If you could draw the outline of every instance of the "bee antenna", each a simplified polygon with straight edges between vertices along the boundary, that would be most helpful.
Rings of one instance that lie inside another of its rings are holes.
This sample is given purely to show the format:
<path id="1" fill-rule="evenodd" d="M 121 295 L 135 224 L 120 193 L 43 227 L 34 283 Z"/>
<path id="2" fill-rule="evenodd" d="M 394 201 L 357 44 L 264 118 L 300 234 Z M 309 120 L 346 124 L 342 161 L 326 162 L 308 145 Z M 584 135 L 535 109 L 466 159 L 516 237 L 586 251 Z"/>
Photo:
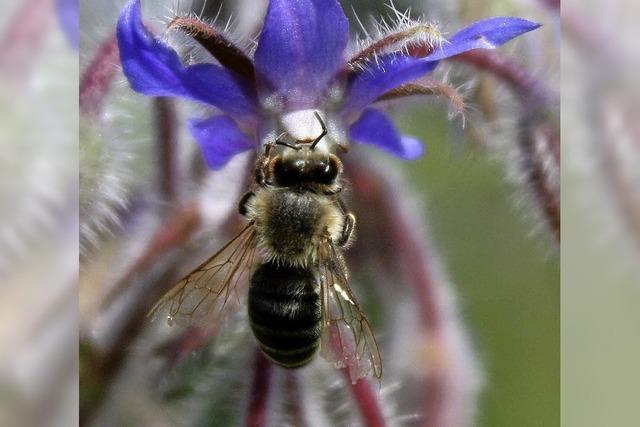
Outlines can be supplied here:
<path id="1" fill-rule="evenodd" d="M 279 145 L 294 149 L 295 150 L 299 150 L 302 148 L 297 144 L 291 144 L 281 140 L 277 139 L 275 142 L 276 145 Z"/>
<path id="2" fill-rule="evenodd" d="M 323 137 L 327 135 L 327 129 L 325 124 L 320 115 L 317 111 L 314 111 L 314 114 L 319 123 L 320 123 L 322 130 L 321 134 L 315 139 L 311 145 L 311 150 L 314 150 L 317 144 L 318 144 Z"/>

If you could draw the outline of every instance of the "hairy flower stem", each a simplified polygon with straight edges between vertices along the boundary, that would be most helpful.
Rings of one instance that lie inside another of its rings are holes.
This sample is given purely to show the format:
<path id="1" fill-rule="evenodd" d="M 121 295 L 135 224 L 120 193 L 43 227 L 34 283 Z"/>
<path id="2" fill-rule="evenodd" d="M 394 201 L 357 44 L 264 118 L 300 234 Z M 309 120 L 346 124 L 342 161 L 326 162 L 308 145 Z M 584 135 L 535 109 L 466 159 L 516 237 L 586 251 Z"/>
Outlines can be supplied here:
<path id="1" fill-rule="evenodd" d="M 448 400 L 451 386 L 448 372 L 442 370 L 448 367 L 442 360 L 442 355 L 447 353 L 443 327 L 445 316 L 442 307 L 442 301 L 437 290 L 439 284 L 433 272 L 432 257 L 424 243 L 416 238 L 415 227 L 412 226 L 412 222 L 400 208 L 394 203 L 390 203 L 388 212 L 394 219 L 391 233 L 394 238 L 398 253 L 402 253 L 406 257 L 403 262 L 417 302 L 417 306 L 423 328 L 429 341 L 428 345 L 430 361 L 433 365 L 425 384 L 424 417 L 423 427 L 448 427 L 446 414 L 449 404 Z"/>
<path id="2" fill-rule="evenodd" d="M 195 18 L 185 17 L 175 17 L 168 25 L 167 29 L 177 29 L 181 30 L 189 35 L 203 47 L 226 68 L 235 72 L 251 80 L 254 80 L 254 68 L 253 63 L 246 53 L 236 46 L 230 41 L 218 30 Z"/>
<path id="3" fill-rule="evenodd" d="M 297 427 L 306 427 L 309 425 L 306 419 L 303 404 L 304 399 L 303 398 L 304 389 L 300 386 L 298 371 L 288 370 L 284 373 L 285 377 L 284 381 L 285 405 L 285 409 L 290 425 Z"/>
<path id="4" fill-rule="evenodd" d="M 261 350 L 256 349 L 253 371 L 253 376 L 250 391 L 246 423 L 246 427 L 266 427 L 267 417 L 267 409 L 271 387 L 271 380 L 273 368 L 272 362 L 268 360 Z"/>
<path id="5" fill-rule="evenodd" d="M 175 276 L 175 268 L 168 268 L 163 273 L 156 277 L 138 282 L 136 288 L 127 297 L 126 306 L 119 309 L 118 318 L 111 327 L 108 333 L 111 337 L 105 349 L 99 349 L 90 338 L 89 331 L 81 331 L 80 348 L 80 389 L 85 390 L 91 390 L 80 403 L 80 424 L 88 425 L 109 394 L 112 385 L 126 361 L 133 343 L 148 324 L 147 314 L 155 302 L 164 292 L 166 283 L 170 283 Z"/>
<path id="6" fill-rule="evenodd" d="M 206 330 L 197 326 L 189 326 L 177 336 L 171 338 L 156 348 L 154 353 L 164 358 L 164 368 L 159 373 L 160 376 L 174 367 L 187 356 L 198 350 L 205 344 L 214 338 L 218 333 L 219 329 L 216 324 L 216 327 Z"/>
<path id="7" fill-rule="evenodd" d="M 442 96 L 448 99 L 451 105 L 457 113 L 464 113 L 465 103 L 462 95 L 452 86 L 431 78 L 426 77 L 414 83 L 405 84 L 391 90 L 380 97 L 375 101 L 386 101 L 413 96 L 426 95 Z"/>
<path id="8" fill-rule="evenodd" d="M 539 104 L 558 99 L 556 94 L 552 95 L 543 84 L 523 67 L 511 59 L 500 52 L 496 51 L 479 49 L 467 52 L 459 55 L 453 58 L 454 60 L 468 64 L 480 70 L 490 73 L 505 83 L 513 90 L 526 98 L 527 103 L 535 102 L 535 107 Z"/>
<path id="9" fill-rule="evenodd" d="M 190 239 L 200 226 L 200 214 L 196 203 L 191 203 L 168 214 L 147 245 L 142 254 L 125 273 L 110 289 L 99 305 L 98 309 L 88 317 L 98 319 L 115 310 L 119 313 L 117 317 L 109 316 L 110 324 L 106 327 L 107 345 L 99 350 L 93 341 L 89 330 L 81 331 L 81 389 L 86 390 L 96 390 L 81 403 L 80 414 L 84 424 L 93 417 L 109 394 L 111 385 L 122 368 L 127 356 L 127 350 L 149 323 L 148 312 L 162 295 L 175 283 L 177 266 L 183 265 L 190 256 L 188 252 L 182 253 L 168 265 L 157 263 L 157 260 L 170 253 Z M 196 333 L 189 342 L 181 343 L 194 350 L 207 342 L 211 335 L 216 333 L 215 329 L 202 334 Z M 237 222 L 235 213 L 222 228 L 231 227 Z"/>
<path id="10" fill-rule="evenodd" d="M 104 98 L 108 92 L 112 82 L 119 68 L 119 53 L 115 33 L 110 35 L 102 41 L 91 61 L 83 72 L 80 79 L 79 94 L 79 105 L 80 113 L 85 116 L 95 116 L 100 112 Z"/>
<path id="11" fill-rule="evenodd" d="M 188 241 L 199 227 L 200 223 L 200 213 L 197 206 L 197 202 L 193 201 L 177 208 L 167 214 L 164 221 L 158 226 L 142 253 L 132 265 L 113 286 L 108 289 L 101 304 L 101 308 L 105 308 L 112 304 L 121 293 L 130 285 L 132 280 L 135 275 L 147 269 L 158 259 L 173 249 L 178 247 Z"/>
<path id="12" fill-rule="evenodd" d="M 347 64 L 349 69 L 356 69 L 363 64 L 374 60 L 378 55 L 395 50 L 399 51 L 407 48 L 414 49 L 419 48 L 423 52 L 425 56 L 432 52 L 437 45 L 442 42 L 442 37 L 436 26 L 429 24 L 418 24 L 401 31 L 391 33 L 375 41 L 350 58 Z"/>
<path id="13" fill-rule="evenodd" d="M 352 172 L 355 176 L 352 180 L 355 188 L 361 185 L 366 187 L 361 190 L 367 191 L 369 202 L 378 208 L 374 210 L 382 216 L 381 221 L 388 226 L 387 232 L 394 246 L 403 256 L 401 260 L 405 265 L 406 273 L 408 274 L 417 298 L 419 312 L 423 326 L 431 332 L 436 332 L 440 330 L 443 317 L 435 291 L 437 284 L 434 279 L 429 261 L 430 257 L 424 243 L 419 239 L 412 221 L 401 207 L 402 202 L 396 199 L 393 186 L 378 173 L 358 162 L 352 166 Z"/>
<path id="14" fill-rule="evenodd" d="M 0 37 L 0 73 L 22 78 L 27 75 L 35 57 L 35 53 L 41 44 L 44 36 L 47 32 L 50 24 L 54 17 L 52 4 L 53 0 L 25 0 L 10 20 L 10 24 L 5 32 Z"/>
<path id="15" fill-rule="evenodd" d="M 558 95 L 552 93 L 537 79 L 524 68 L 499 52 L 483 50 L 475 50 L 460 55 L 454 59 L 490 73 L 506 84 L 521 97 L 522 110 L 520 123 L 522 131 L 519 144 L 521 167 L 539 210 L 556 242 L 560 244 L 560 139 L 558 125 L 550 122 L 546 116 L 548 109 L 558 102 Z"/>
<path id="16" fill-rule="evenodd" d="M 521 122 L 522 133 L 519 141 L 522 166 L 526 179 L 548 228 L 553 234 L 557 243 L 560 243 L 561 226 L 560 221 L 560 148 L 559 135 L 548 123 L 536 121 L 526 115 Z"/>
<path id="17" fill-rule="evenodd" d="M 446 325 L 447 311 L 442 287 L 444 286 L 438 274 L 434 271 L 433 256 L 421 238 L 421 226 L 406 208 L 394 184 L 362 162 L 350 160 L 344 169 L 349 173 L 355 195 L 363 198 L 357 201 L 359 205 L 376 214 L 374 221 L 378 230 L 385 230 L 381 240 L 388 243 L 385 246 L 386 262 L 381 260 L 382 265 L 389 265 L 391 275 L 400 275 L 406 278 L 402 281 L 410 284 L 424 337 L 427 343 L 423 349 L 428 357 L 428 367 L 424 384 L 423 427 L 450 427 L 466 425 L 468 415 L 474 402 L 468 398 L 468 388 L 466 382 L 473 381 L 459 374 L 463 367 L 456 362 L 464 358 L 463 349 L 453 344 L 453 339 L 449 334 L 452 325 Z M 397 254 L 392 265 L 388 259 L 388 253 Z M 361 223 L 368 221 L 365 214 Z M 419 350 L 421 344 L 417 344 Z"/>
<path id="18" fill-rule="evenodd" d="M 171 205 L 176 201 L 177 181 L 176 139 L 177 137 L 177 116 L 173 102 L 170 98 L 159 97 L 154 99 L 155 127 L 157 133 L 156 137 L 159 166 L 158 170 L 159 178 L 159 187 L 160 193 L 165 202 Z"/>
<path id="19" fill-rule="evenodd" d="M 352 383 L 351 376 L 349 369 L 345 368 L 340 370 L 346 382 L 350 386 L 353 397 L 358 407 L 362 420 L 362 425 L 369 427 L 383 427 L 387 425 L 376 393 L 370 381 L 366 379 L 359 379 L 356 383 Z"/>

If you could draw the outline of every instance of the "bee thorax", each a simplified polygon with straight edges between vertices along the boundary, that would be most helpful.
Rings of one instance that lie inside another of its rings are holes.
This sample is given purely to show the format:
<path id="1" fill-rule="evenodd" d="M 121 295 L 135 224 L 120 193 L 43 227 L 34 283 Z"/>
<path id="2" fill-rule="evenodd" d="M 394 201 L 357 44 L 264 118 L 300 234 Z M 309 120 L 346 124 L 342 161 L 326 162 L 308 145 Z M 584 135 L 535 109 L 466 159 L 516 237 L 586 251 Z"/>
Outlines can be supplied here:
<path id="1" fill-rule="evenodd" d="M 261 189 L 248 207 L 250 219 L 254 220 L 259 240 L 259 246 L 267 260 L 283 265 L 305 266 L 316 258 L 316 251 L 322 239 L 329 237 L 333 242 L 338 241 L 341 236 L 344 219 L 338 207 L 327 197 L 308 192 L 297 192 L 284 189 Z"/>

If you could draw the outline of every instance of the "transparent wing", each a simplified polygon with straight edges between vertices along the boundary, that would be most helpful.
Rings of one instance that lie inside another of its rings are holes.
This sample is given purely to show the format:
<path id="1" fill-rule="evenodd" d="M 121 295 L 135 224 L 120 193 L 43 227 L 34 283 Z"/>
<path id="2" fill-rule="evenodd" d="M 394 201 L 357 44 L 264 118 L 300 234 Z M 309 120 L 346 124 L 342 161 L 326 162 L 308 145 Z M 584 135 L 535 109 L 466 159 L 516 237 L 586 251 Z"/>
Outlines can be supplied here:
<path id="1" fill-rule="evenodd" d="M 348 284 L 348 272 L 341 253 L 336 249 L 331 241 L 326 240 L 318 250 L 321 290 L 323 329 L 321 341 L 321 352 L 322 356 L 337 367 L 348 369 L 353 383 L 360 378 L 372 375 L 378 379 L 382 378 L 382 362 L 377 344 L 369 323 Z"/>
<path id="2" fill-rule="evenodd" d="M 230 302 L 239 300 L 237 293 L 238 286 L 247 283 L 251 268 L 255 261 L 256 245 L 256 233 L 252 222 L 245 227 L 220 250 L 177 283 L 170 291 L 166 293 L 152 309 L 148 315 L 156 317 L 164 314 L 171 325 L 175 321 L 180 324 L 196 324 L 206 327 L 210 327 L 220 320 L 225 310 L 231 306 Z"/>

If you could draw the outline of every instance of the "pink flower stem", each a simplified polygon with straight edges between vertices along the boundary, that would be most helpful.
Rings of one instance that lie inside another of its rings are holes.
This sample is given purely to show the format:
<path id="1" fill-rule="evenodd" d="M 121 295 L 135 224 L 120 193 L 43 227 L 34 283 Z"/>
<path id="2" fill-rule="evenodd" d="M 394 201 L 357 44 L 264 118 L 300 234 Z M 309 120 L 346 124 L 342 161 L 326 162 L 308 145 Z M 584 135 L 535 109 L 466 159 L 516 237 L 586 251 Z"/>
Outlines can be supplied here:
<path id="1" fill-rule="evenodd" d="M 357 405 L 362 418 L 363 425 L 369 427 L 383 427 L 387 425 L 376 393 L 373 388 L 371 382 L 366 379 L 359 379 L 356 383 L 352 383 L 349 368 L 344 368 L 340 370 L 345 380 L 350 386 L 353 397 Z"/>
<path id="2" fill-rule="evenodd" d="M 479 49 L 464 53 L 453 58 L 453 59 L 470 65 L 480 70 L 490 73 L 508 85 L 512 90 L 525 96 L 529 102 L 533 100 L 541 103 L 552 98 L 552 96 L 540 81 L 531 74 L 522 66 L 500 52 L 496 51 Z M 553 95 L 553 99 L 557 99 L 558 95 Z"/>
<path id="3" fill-rule="evenodd" d="M 422 235 L 412 228 L 412 222 L 407 217 L 407 213 L 400 208 L 401 202 L 396 203 L 395 197 L 396 191 L 382 176 L 361 162 L 350 161 L 348 166 L 351 180 L 355 191 L 367 198 L 363 202 L 382 217 L 378 218 L 381 223 L 387 229 L 388 241 L 391 242 L 396 253 L 402 254 L 402 258 L 406 274 L 408 274 L 417 298 L 420 318 L 423 325 L 431 332 L 440 331 L 443 320 L 443 316 L 435 290 L 437 285 L 433 276 L 429 253 L 423 242 L 417 238 Z"/>
<path id="4" fill-rule="evenodd" d="M 105 346 L 98 346 L 93 342 L 90 330 L 80 331 L 80 390 L 88 390 L 80 403 L 79 413 L 81 425 L 89 425 L 111 391 L 114 383 L 130 355 L 132 345 L 148 324 L 147 314 L 154 304 L 161 296 L 167 283 L 171 283 L 177 273 L 175 267 L 169 266 L 164 273 L 152 278 L 142 279 L 136 283 L 137 287 L 129 295 L 119 312 L 118 320 L 111 324 L 108 332 L 110 336 Z"/>
<path id="5" fill-rule="evenodd" d="M 455 376 L 455 364 L 447 362 L 447 357 L 454 356 L 455 348 L 451 347 L 444 326 L 445 319 L 444 302 L 439 288 L 441 284 L 433 269 L 432 256 L 421 238 L 422 234 L 397 194 L 397 189 L 382 175 L 361 162 L 349 161 L 348 169 L 355 194 L 360 194 L 363 200 L 358 201 L 369 210 L 377 213 L 375 221 L 384 234 L 381 239 L 389 243 L 384 251 L 397 254 L 397 264 L 389 266 L 395 270 L 399 263 L 401 270 L 394 273 L 406 275 L 412 290 L 422 329 L 429 341 L 429 348 L 434 349 L 428 375 L 424 384 L 423 427 L 451 427 L 465 424 L 451 420 L 465 418 L 454 413 L 457 409 L 462 414 L 466 409 L 456 407 L 462 399 L 455 392 L 459 389 Z M 367 385 L 356 385 L 355 390 L 360 393 L 361 408 L 369 401 Z"/>
<path id="6" fill-rule="evenodd" d="M 307 427 L 308 423 L 305 417 L 303 402 L 303 389 L 300 385 L 298 371 L 289 370 L 285 374 L 285 381 L 286 407 L 285 409 L 287 413 L 290 424 L 297 427 Z"/>
<path id="7" fill-rule="evenodd" d="M 351 371 L 358 368 L 355 366 L 347 366 L 340 369 L 341 374 L 351 390 L 354 399 L 358 407 L 362 419 L 363 425 L 370 427 L 382 427 L 386 425 L 384 415 L 377 396 L 372 387 L 370 382 L 365 378 L 360 378 L 355 384 L 352 379 L 356 375 Z M 344 351 L 341 339 L 338 335 L 332 333 L 330 343 L 336 353 L 339 354 Z"/>
<path id="8" fill-rule="evenodd" d="M 560 244 L 561 234 L 560 207 L 560 186 L 559 182 L 560 170 L 560 142 L 557 130 L 545 122 L 540 123 L 535 117 L 524 116 L 521 125 L 523 131 L 520 138 L 522 168 L 528 185 L 532 192 L 538 208 L 542 215 L 548 228 L 554 236 L 556 243 Z"/>
<path id="9" fill-rule="evenodd" d="M 79 93 L 79 106 L 81 114 L 88 116 L 97 115 L 101 110 L 103 101 L 119 68 L 119 53 L 115 33 L 108 36 L 101 44 L 98 48 L 93 58 L 81 75 Z"/>
<path id="10" fill-rule="evenodd" d="M 273 368 L 272 362 L 268 360 L 261 350 L 257 349 L 256 352 L 253 370 L 253 375 L 249 398 L 249 404 L 246 422 L 246 427 L 265 427 L 267 420 L 267 410 L 271 386 L 271 379 Z"/>
<path id="11" fill-rule="evenodd" d="M 201 226 L 201 218 L 197 204 L 194 200 L 178 206 L 166 214 L 166 218 L 157 228 L 139 257 L 126 272 L 107 289 L 100 306 L 103 310 L 111 305 L 133 282 L 133 278 L 138 274 L 150 268 L 156 260 L 188 241 Z M 170 282 L 163 287 L 171 286 Z"/>
<path id="12" fill-rule="evenodd" d="M 490 73 L 505 83 L 515 92 L 522 96 L 522 107 L 521 122 L 522 136 L 519 141 L 523 173 L 534 197 L 539 211 L 544 219 L 556 242 L 560 244 L 560 194 L 559 189 L 560 141 L 558 124 L 551 121 L 545 116 L 549 106 L 558 103 L 559 97 L 551 92 L 522 66 L 499 52 L 486 50 L 475 50 L 459 55 L 456 59 Z"/>
<path id="13" fill-rule="evenodd" d="M 164 201 L 172 206 L 176 199 L 177 184 L 176 179 L 177 168 L 176 155 L 176 145 L 178 121 L 173 101 L 169 98 L 164 97 L 154 98 L 155 127 L 156 131 L 156 143 L 158 155 L 158 161 L 159 189 Z"/>

